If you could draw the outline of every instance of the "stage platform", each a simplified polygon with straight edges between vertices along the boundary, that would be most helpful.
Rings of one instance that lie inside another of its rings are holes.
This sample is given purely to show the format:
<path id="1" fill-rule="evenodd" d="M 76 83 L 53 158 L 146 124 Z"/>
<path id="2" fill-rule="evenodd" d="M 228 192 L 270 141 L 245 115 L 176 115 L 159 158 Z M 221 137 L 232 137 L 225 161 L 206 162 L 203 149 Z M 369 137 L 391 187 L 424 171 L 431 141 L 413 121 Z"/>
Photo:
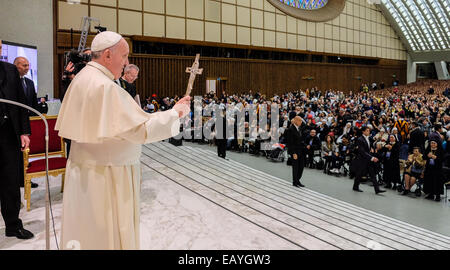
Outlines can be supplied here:
<path id="1" fill-rule="evenodd" d="M 205 249 L 270 250 L 274 249 L 305 250 L 368 250 L 372 249 L 395 250 L 411 250 L 450 249 L 450 237 L 338 200 L 307 188 L 295 188 L 288 181 L 257 170 L 232 160 L 219 159 L 214 151 L 190 146 L 176 147 L 168 143 L 163 142 L 143 146 L 141 159 L 143 176 L 141 188 L 141 249 L 173 249 L 192 250 Z M 5 237 L 3 220 L 0 224 L 0 249 L 45 249 L 44 216 L 44 188 L 43 179 L 38 179 L 40 187 L 32 192 L 32 209 L 29 213 L 23 209 L 20 213 L 26 228 L 35 233 L 35 238 L 25 241 Z M 62 196 L 59 192 L 61 182 L 59 178 L 51 178 L 51 187 L 56 234 L 60 238 L 60 223 Z M 57 248 L 52 237 L 52 249 Z"/>

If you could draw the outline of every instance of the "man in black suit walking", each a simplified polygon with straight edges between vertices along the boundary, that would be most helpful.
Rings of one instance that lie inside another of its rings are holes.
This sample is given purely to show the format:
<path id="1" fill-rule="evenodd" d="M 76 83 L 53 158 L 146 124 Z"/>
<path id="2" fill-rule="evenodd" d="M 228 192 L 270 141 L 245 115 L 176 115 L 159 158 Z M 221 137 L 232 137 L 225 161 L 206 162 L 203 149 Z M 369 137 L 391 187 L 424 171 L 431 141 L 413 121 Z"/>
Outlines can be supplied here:
<path id="1" fill-rule="evenodd" d="M 302 129 L 303 121 L 300 116 L 295 116 L 290 123 L 292 123 L 287 133 L 287 142 L 288 154 L 292 156 L 293 179 L 293 186 L 298 187 L 305 187 L 300 181 L 303 173 L 305 158 L 305 149 L 303 133 L 303 127 Z"/>
<path id="2" fill-rule="evenodd" d="M 24 229 L 22 222 L 19 218 L 19 214 L 21 206 L 21 197 L 19 183 L 24 181 L 20 176 L 20 164 L 24 164 L 20 157 L 21 150 L 28 148 L 29 144 L 30 125 L 27 110 L 8 104 L 0 103 L 0 197 L 1 213 L 5 223 L 6 228 L 5 232 L 7 237 L 16 237 L 20 239 L 29 239 L 33 237 L 32 233 Z M 25 103 L 26 98 L 24 92 L 17 69 L 14 65 L 0 61 L 0 98 L 6 99 L 22 103 Z M 1 53 L 2 43 L 0 39 L 0 51 Z"/>
<path id="3" fill-rule="evenodd" d="M 14 65 L 16 66 L 19 73 L 21 82 L 22 84 L 26 99 L 26 101 L 24 104 L 29 106 L 35 109 L 38 107 L 37 96 L 35 88 L 34 82 L 25 76 L 28 74 L 30 66 L 29 61 L 24 57 L 17 57 L 14 61 Z M 36 114 L 30 111 L 28 112 L 30 116 L 36 116 Z"/>
<path id="4" fill-rule="evenodd" d="M 352 170 L 355 175 L 353 190 L 359 192 L 363 191 L 359 189 L 359 185 L 363 176 L 367 175 L 369 172 L 370 180 L 372 181 L 376 194 L 385 192 L 385 190 L 381 190 L 378 185 L 376 178 L 376 175 L 373 164 L 379 162 L 379 160 L 371 155 L 371 150 L 369 137 L 371 130 L 369 127 L 365 126 L 361 129 L 363 135 L 359 137 L 356 142 L 357 151 L 356 152 L 356 156 L 352 163 Z"/>

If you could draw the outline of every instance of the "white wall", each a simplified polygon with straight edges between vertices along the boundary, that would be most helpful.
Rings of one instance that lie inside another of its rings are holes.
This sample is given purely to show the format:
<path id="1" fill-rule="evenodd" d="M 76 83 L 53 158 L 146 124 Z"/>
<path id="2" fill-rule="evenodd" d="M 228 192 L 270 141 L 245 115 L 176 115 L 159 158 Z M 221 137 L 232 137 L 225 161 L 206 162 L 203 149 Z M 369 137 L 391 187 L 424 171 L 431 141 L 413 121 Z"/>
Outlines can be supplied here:
<path id="1" fill-rule="evenodd" d="M 447 65 L 445 61 L 441 61 L 437 62 L 434 62 L 437 74 L 439 80 L 449 80 L 450 78 L 449 72 L 447 68 Z"/>
<path id="2" fill-rule="evenodd" d="M 53 23 L 52 0 L 0 0 L 0 39 L 12 42 L 36 46 L 38 50 L 38 81 L 39 87 L 38 92 L 38 96 L 45 96 L 47 93 L 51 99 L 53 96 Z"/>
<path id="3" fill-rule="evenodd" d="M 82 0 L 80 5 L 69 5 L 66 0 L 58 0 L 59 29 L 79 29 L 81 17 L 89 15 L 100 19 L 101 25 L 125 35 L 138 35 L 223 43 L 228 44 L 261 46 L 265 47 L 352 55 L 402 60 L 406 60 L 406 50 L 398 37 L 388 22 L 375 5 L 370 5 L 367 0 L 347 0 L 342 14 L 330 21 L 317 23 L 305 21 L 288 16 L 276 8 L 266 0 L 121 0 Z"/>
<path id="4" fill-rule="evenodd" d="M 411 54 L 407 54 L 407 84 L 416 82 L 417 78 L 417 66 L 416 62 L 414 62 L 410 55 Z"/>

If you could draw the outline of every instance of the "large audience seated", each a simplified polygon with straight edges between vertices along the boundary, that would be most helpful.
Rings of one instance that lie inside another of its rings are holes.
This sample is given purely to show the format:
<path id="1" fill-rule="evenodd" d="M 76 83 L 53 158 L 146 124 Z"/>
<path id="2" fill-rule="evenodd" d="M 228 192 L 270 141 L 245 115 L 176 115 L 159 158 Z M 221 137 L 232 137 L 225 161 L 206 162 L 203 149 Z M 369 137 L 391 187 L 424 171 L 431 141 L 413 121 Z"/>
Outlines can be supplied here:
<path id="1" fill-rule="evenodd" d="M 279 143 L 285 143 L 284 133 L 290 125 L 290 120 L 299 115 L 304 121 L 303 137 L 306 145 L 306 167 L 322 169 L 329 174 L 343 175 L 352 174 L 349 165 L 353 157 L 354 147 L 353 143 L 360 134 L 361 127 L 368 125 L 371 129 L 372 152 L 381 161 L 378 169 L 379 181 L 384 183 L 385 187 L 396 189 L 406 196 L 414 185 L 417 196 L 424 192 L 429 196 L 425 198 L 439 200 L 444 190 L 444 184 L 450 181 L 448 173 L 450 150 L 450 81 L 423 80 L 415 83 L 374 90 L 364 88 L 347 94 L 340 91 L 330 90 L 321 90 L 317 88 L 288 91 L 284 94 L 268 97 L 257 92 L 249 91 L 245 94 L 207 94 L 203 96 L 202 105 L 205 113 L 207 107 L 216 104 L 230 112 L 229 104 L 241 110 L 252 104 L 258 108 L 258 112 L 265 106 L 270 109 L 270 105 L 274 103 L 279 107 Z M 261 127 L 256 123 L 248 123 L 250 117 L 246 114 L 244 139 L 236 133 L 228 138 L 227 149 L 270 156 L 270 149 L 258 150 L 261 143 L 268 140 L 263 140 L 257 135 L 270 127 L 270 118 L 266 127 Z M 180 97 L 158 99 L 154 94 L 144 102 L 144 109 L 150 113 L 170 108 Z M 252 124 L 257 125 L 256 134 L 249 134 L 249 128 Z M 228 120 L 236 126 L 236 119 L 230 116 Z M 203 121 L 207 122 L 211 117 L 204 114 Z M 196 141 L 207 142 L 204 137 Z"/>

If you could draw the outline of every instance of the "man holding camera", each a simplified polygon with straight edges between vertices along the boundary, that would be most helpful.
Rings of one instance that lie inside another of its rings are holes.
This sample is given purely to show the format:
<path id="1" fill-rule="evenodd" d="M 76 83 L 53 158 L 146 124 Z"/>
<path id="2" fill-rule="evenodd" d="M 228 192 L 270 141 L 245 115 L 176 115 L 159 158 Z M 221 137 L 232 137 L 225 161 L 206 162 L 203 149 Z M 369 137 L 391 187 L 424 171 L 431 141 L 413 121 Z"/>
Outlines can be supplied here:
<path id="1" fill-rule="evenodd" d="M 64 70 L 62 81 L 62 90 L 60 94 L 60 99 L 62 104 L 66 92 L 71 82 L 74 78 L 86 65 L 91 59 L 91 48 L 86 48 L 80 53 L 75 50 L 71 51 L 68 56 L 68 62 Z"/>
<path id="2" fill-rule="evenodd" d="M 78 51 L 74 50 L 71 51 L 68 56 L 69 61 L 66 66 L 63 74 L 62 81 L 62 89 L 60 93 L 60 99 L 62 104 L 67 90 L 70 84 L 75 77 L 86 65 L 91 59 L 91 48 L 85 48 L 82 53 L 78 53 Z M 67 157 L 70 153 L 71 144 L 71 140 L 64 138 L 64 143 L 65 141 L 67 150 Z"/>

